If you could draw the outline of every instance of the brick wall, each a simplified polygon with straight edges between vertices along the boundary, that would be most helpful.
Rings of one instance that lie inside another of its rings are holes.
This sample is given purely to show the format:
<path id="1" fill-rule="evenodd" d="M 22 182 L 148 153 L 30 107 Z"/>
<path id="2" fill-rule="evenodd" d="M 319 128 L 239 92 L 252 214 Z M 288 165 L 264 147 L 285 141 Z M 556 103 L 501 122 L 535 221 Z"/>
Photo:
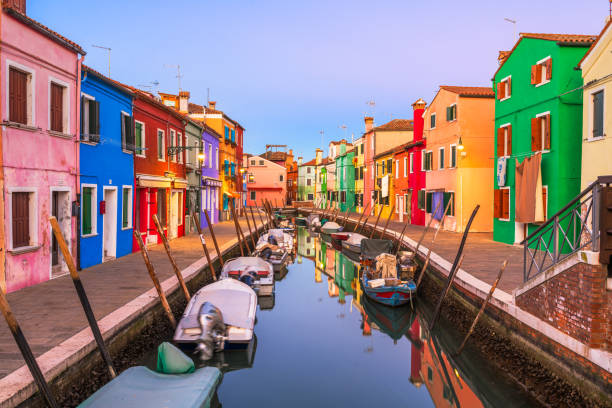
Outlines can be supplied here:
<path id="1" fill-rule="evenodd" d="M 606 290 L 607 270 L 600 265 L 591 265 L 584 263 L 578 263 L 530 290 L 516 297 L 517 306 L 540 318 L 568 335 L 593 348 L 612 350 L 610 337 L 611 305 L 612 297 Z"/>

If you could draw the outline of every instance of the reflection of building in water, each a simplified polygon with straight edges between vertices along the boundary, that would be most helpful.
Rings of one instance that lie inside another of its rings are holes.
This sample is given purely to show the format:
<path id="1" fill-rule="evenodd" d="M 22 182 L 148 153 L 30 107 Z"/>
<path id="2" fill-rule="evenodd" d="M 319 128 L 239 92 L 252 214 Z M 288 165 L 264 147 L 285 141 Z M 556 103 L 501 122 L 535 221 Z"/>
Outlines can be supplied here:
<path id="1" fill-rule="evenodd" d="M 339 251 L 335 251 L 335 274 L 334 279 L 339 288 L 339 299 L 340 303 L 345 303 L 345 294 L 353 295 L 353 285 L 352 285 L 355 275 L 355 265 L 345 256 Z"/>
<path id="2" fill-rule="evenodd" d="M 304 228 L 298 228 L 297 233 L 298 248 L 297 250 L 299 255 L 306 257 L 310 259 L 314 259 L 315 253 L 315 238 L 311 236 L 309 231 Z"/>
<path id="3" fill-rule="evenodd" d="M 415 366 L 411 367 L 411 381 L 416 385 L 425 384 L 436 407 L 445 407 L 458 406 L 474 408 L 483 407 L 482 403 L 469 386 L 460 376 L 459 373 L 453 366 L 444 352 L 438 345 L 435 338 L 428 339 L 422 326 L 420 336 L 423 343 L 420 349 L 413 346 L 411 358 L 413 365 L 420 363 L 420 368 Z"/>
<path id="4" fill-rule="evenodd" d="M 315 282 L 317 283 L 321 283 L 322 281 L 322 274 L 321 269 L 317 268 L 315 268 Z"/>
<path id="5" fill-rule="evenodd" d="M 321 240 L 321 241 L 317 240 L 317 244 L 319 244 L 320 245 L 315 245 L 315 254 L 317 262 L 317 267 L 323 271 L 325 271 L 326 265 L 326 257 L 327 243 Z"/>
<path id="6" fill-rule="evenodd" d="M 329 297 L 335 297 L 339 296 L 339 289 L 337 285 L 335 283 L 333 278 L 332 277 L 328 277 L 328 293 Z"/>

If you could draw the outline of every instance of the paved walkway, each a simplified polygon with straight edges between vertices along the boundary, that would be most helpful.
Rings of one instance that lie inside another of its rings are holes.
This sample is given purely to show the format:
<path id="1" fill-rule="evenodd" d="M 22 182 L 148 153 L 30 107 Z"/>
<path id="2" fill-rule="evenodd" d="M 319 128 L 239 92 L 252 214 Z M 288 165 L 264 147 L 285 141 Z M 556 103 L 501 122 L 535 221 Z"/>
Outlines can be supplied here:
<path id="1" fill-rule="evenodd" d="M 36 357 L 56 346 L 88 326 L 87 321 L 70 277 L 67 275 L 8 294 L 8 301 Z M 141 255 L 138 251 L 118 259 L 81 270 L 80 276 L 97 319 L 97 321 L 154 287 Z M 22 357 L 4 319 L 0 319 L 0 379 L 24 364 Z M 203 251 L 198 235 L 190 235 L 170 241 L 170 245 L 178 265 L 181 270 L 203 257 Z M 162 244 L 149 247 L 150 258 L 161 281 L 175 275 Z M 233 221 L 215 225 L 214 229 L 221 251 L 228 242 L 237 240 Z M 212 258 L 216 254 L 214 246 L 206 228 L 207 245 Z M 241 227 L 246 236 L 249 232 L 246 221 L 242 218 Z"/>
<path id="2" fill-rule="evenodd" d="M 520 286 L 523 282 L 523 248 L 493 241 L 493 233 L 469 233 L 464 250 L 464 258 L 461 268 L 480 280 L 492 285 L 504 260 L 508 258 L 508 264 L 500 282 L 498 288 L 511 294 L 513 290 Z M 432 226 L 424 238 L 422 245 L 427 248 L 431 247 L 433 251 L 451 263 L 453 262 L 459 247 L 462 234 L 440 230 L 433 246 L 431 243 L 435 230 Z M 415 241 L 419 241 L 425 226 L 408 225 L 405 235 Z M 404 224 L 397 221 L 390 221 L 388 229 L 401 233 Z M 357 222 L 361 214 L 351 213 L 348 218 Z M 371 216 L 367 225 L 374 225 L 377 217 Z M 344 219 L 344 214 L 338 216 L 337 222 L 342 223 Z M 378 226 L 384 227 L 386 220 L 380 219 Z M 381 237 L 378 232 L 375 237 Z"/>

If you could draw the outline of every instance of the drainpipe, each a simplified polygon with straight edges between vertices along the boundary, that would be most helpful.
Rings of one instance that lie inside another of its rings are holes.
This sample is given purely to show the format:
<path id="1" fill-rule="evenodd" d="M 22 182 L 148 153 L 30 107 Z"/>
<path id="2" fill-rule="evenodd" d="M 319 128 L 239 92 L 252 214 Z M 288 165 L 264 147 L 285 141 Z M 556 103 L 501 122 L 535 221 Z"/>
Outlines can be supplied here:
<path id="1" fill-rule="evenodd" d="M 3 224 L 0 230 L 0 292 L 6 293 L 5 266 L 5 229 Z M 0 220 L 6 220 L 4 212 L 4 179 L 3 162 L 2 139 L 2 127 L 0 127 Z M 0 32 L 1 32 L 3 12 L 0 8 Z M 2 84 L 2 80 L 0 80 L 0 95 L 3 87 Z M 0 72 L 0 78 L 2 76 Z"/>
<path id="2" fill-rule="evenodd" d="M 84 54 L 77 61 L 77 73 L 75 102 L 76 108 L 76 115 L 75 126 L 76 130 L 75 151 L 76 164 L 75 185 L 75 194 L 77 206 L 76 233 L 76 257 L 77 269 L 81 271 L 80 256 L 80 238 L 81 228 L 80 221 L 81 217 L 80 194 L 79 184 L 80 184 L 80 137 L 80 96 L 81 90 L 80 86 L 81 82 L 81 77 L 82 63 L 84 60 Z"/>

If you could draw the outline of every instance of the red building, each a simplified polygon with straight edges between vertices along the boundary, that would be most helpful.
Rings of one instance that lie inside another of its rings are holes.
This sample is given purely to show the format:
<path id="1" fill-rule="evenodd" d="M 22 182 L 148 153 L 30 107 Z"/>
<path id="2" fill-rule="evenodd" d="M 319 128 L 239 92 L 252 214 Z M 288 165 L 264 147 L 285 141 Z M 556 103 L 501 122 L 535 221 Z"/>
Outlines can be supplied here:
<path id="1" fill-rule="evenodd" d="M 422 117 L 426 104 L 424 100 L 420 99 L 413 104 L 414 115 L 413 130 L 414 137 L 412 141 L 401 145 L 396 148 L 394 154 L 394 158 L 396 165 L 396 177 L 394 177 L 396 201 L 396 207 L 394 218 L 401 221 L 406 221 L 416 225 L 424 225 L 425 219 L 425 194 L 426 174 L 421 165 L 422 154 L 421 152 L 426 146 L 426 141 L 423 137 L 424 118 Z"/>
<path id="2" fill-rule="evenodd" d="M 170 239 L 184 236 L 185 212 L 185 194 L 187 186 L 184 149 L 177 152 L 174 147 L 185 146 L 185 133 L 183 115 L 171 108 L 164 105 L 149 93 L 132 88 L 135 92 L 133 104 L 135 154 L 134 159 L 135 184 L 136 188 L 134 207 L 135 229 L 139 230 L 146 244 L 161 243 L 161 238 L 157 232 L 152 216 L 156 213 L 164 230 L 164 234 Z M 140 249 L 135 239 L 133 245 L 134 252 Z"/>
<path id="3" fill-rule="evenodd" d="M 244 171 L 242 167 L 243 157 L 243 146 L 244 128 L 237 122 L 235 122 L 236 140 L 235 156 L 236 170 L 236 193 L 240 194 L 240 199 L 237 205 L 237 210 L 241 211 L 246 205 L 247 194 L 247 190 L 244 179 L 243 175 Z"/>

